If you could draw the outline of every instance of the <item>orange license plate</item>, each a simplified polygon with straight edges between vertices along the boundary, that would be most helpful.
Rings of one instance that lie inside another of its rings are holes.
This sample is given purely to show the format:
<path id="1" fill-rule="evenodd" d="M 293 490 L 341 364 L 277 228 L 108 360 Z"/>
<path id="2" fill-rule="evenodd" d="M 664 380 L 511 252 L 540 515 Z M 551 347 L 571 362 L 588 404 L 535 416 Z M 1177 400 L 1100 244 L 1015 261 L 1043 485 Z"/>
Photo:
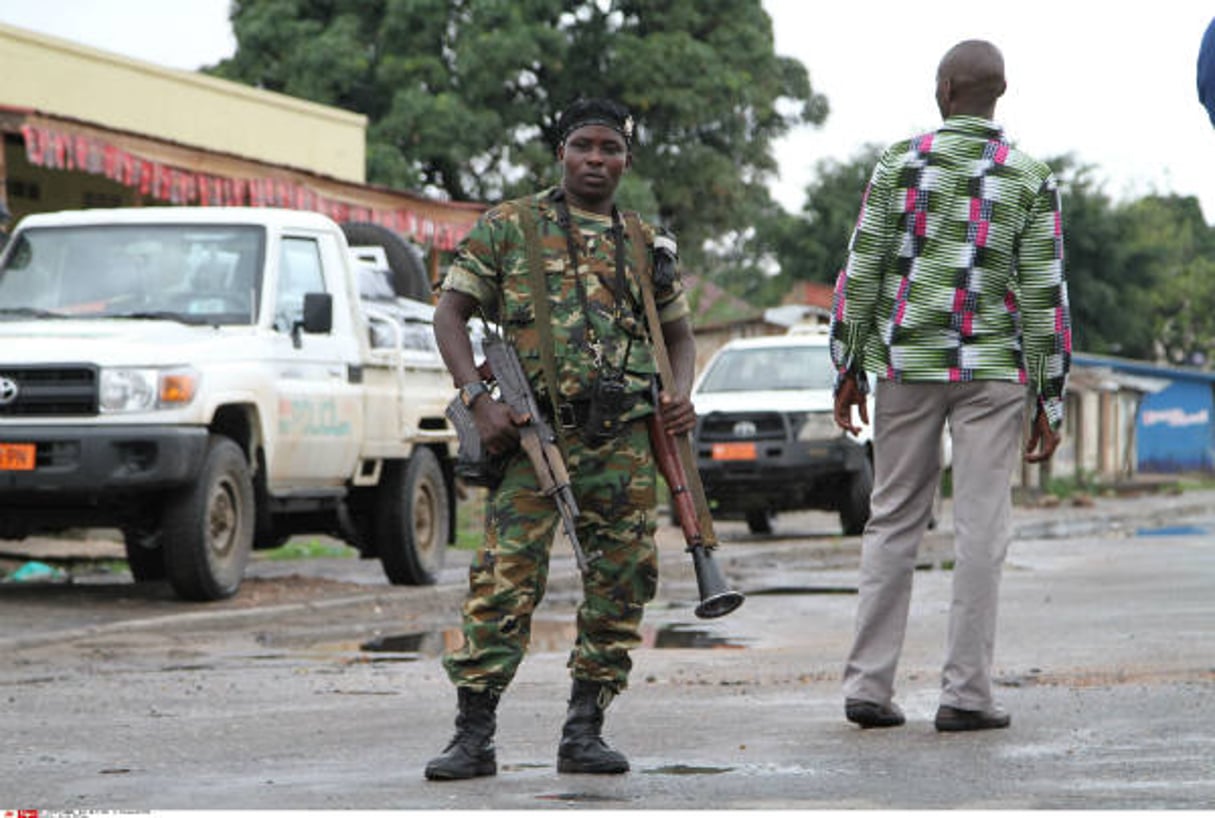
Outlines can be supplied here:
<path id="1" fill-rule="evenodd" d="M 35 443 L 0 443 L 0 470 L 15 471 L 29 471 L 35 469 L 36 451 Z"/>
<path id="2" fill-rule="evenodd" d="M 756 444 L 752 442 L 729 442 L 727 443 L 715 443 L 712 447 L 712 460 L 755 460 L 757 456 Z"/>

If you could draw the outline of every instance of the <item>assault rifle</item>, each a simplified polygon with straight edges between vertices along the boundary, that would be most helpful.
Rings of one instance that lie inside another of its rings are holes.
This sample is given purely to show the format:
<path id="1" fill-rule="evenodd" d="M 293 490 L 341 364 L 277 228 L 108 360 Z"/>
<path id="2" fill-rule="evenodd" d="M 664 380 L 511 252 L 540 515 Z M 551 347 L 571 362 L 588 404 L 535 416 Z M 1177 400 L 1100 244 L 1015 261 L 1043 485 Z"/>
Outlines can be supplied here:
<path id="1" fill-rule="evenodd" d="M 486 335 L 482 345 L 487 364 L 498 387 L 501 398 L 515 413 L 528 416 L 528 422 L 519 429 L 521 446 L 527 454 L 538 478 L 540 491 L 553 498 L 560 513 L 563 528 L 571 544 L 579 568 L 584 574 L 588 566 L 588 556 L 584 553 L 576 533 L 576 521 L 579 510 L 571 488 L 567 469 L 553 429 L 544 419 L 515 349 L 494 332 Z"/>

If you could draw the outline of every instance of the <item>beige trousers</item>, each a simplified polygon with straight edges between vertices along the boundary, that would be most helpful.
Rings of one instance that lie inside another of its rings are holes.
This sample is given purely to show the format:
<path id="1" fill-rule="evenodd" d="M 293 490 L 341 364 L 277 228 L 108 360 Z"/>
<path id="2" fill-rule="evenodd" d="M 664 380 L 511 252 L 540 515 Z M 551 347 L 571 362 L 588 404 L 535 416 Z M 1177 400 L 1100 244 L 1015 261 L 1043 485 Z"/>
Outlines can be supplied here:
<path id="1" fill-rule="evenodd" d="M 940 469 L 941 436 L 946 422 L 950 425 L 952 451 L 955 560 L 940 704 L 970 710 L 986 710 L 993 704 L 990 675 L 993 657 L 999 579 L 1011 536 L 1011 480 L 1023 438 L 1027 388 L 1019 384 L 989 381 L 953 384 L 911 384 L 879 381 L 875 394 L 874 439 L 875 482 L 871 516 L 863 535 L 858 608 L 853 646 L 847 660 L 843 684 L 845 697 L 886 704 L 893 699 L 895 674 L 906 631 L 916 555 L 929 522 Z"/>

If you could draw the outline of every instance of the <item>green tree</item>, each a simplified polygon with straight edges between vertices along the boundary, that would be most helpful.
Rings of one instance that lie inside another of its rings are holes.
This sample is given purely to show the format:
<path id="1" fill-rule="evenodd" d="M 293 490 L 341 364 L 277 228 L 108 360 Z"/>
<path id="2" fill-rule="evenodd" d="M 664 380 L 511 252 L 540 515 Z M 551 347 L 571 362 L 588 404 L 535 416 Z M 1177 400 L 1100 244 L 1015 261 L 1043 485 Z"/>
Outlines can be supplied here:
<path id="1" fill-rule="evenodd" d="M 1119 211 L 1126 228 L 1123 241 L 1130 268 L 1142 271 L 1151 284 L 1150 298 L 1153 345 L 1151 357 L 1176 364 L 1209 362 L 1215 339 L 1215 260 L 1215 233 L 1205 222 L 1198 200 L 1194 197 L 1151 195 L 1127 204 Z"/>
<path id="2" fill-rule="evenodd" d="M 1064 255 L 1073 325 L 1073 346 L 1078 351 L 1148 360 L 1154 357 L 1156 318 L 1154 310 L 1158 265 L 1151 263 L 1153 250 L 1133 206 L 1113 203 L 1103 190 L 1095 168 L 1068 155 L 1047 160 L 1060 180 L 1065 238 Z"/>
<path id="3" fill-rule="evenodd" d="M 758 0 L 232 0 L 231 18 L 238 45 L 235 55 L 208 70 L 217 76 L 364 113 L 369 117 L 368 180 L 379 184 L 444 193 L 457 200 L 495 201 L 555 180 L 556 123 L 562 107 L 579 96 L 612 96 L 630 106 L 638 120 L 633 173 L 621 191 L 621 201 L 658 219 L 679 233 L 685 259 L 696 263 L 705 241 L 749 220 L 771 204 L 765 181 L 776 168 L 771 143 L 793 126 L 825 120 L 826 99 L 813 91 L 803 64 L 774 54 L 771 21 Z"/>
<path id="4" fill-rule="evenodd" d="M 799 214 L 777 213 L 764 224 L 763 241 L 777 258 L 786 289 L 795 281 L 809 281 L 832 284 L 846 260 L 848 244 L 859 214 L 863 194 L 873 169 L 881 153 L 881 146 L 870 144 L 862 147 L 848 161 L 822 160 L 816 164 L 814 180 L 805 188 L 805 202 Z"/>
<path id="5" fill-rule="evenodd" d="M 751 209 L 748 226 L 722 234 L 708 247 L 703 263 L 708 278 L 731 292 L 759 307 L 773 306 L 781 302 L 795 282 L 810 281 L 831 284 L 845 260 L 848 242 L 858 214 L 864 189 L 880 151 L 876 145 L 862 147 L 849 161 L 823 160 L 816 165 L 816 177 L 805 189 L 806 201 L 800 213 L 792 214 L 770 201 Z"/>

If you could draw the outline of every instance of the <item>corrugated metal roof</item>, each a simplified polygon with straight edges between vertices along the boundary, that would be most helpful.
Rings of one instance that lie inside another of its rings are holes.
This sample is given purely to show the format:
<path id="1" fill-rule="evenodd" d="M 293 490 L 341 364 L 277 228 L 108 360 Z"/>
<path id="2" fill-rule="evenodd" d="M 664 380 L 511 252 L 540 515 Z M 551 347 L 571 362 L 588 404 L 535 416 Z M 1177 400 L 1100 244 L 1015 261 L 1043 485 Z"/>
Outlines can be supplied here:
<path id="1" fill-rule="evenodd" d="M 1150 362 L 1079 353 L 1073 353 L 1072 358 L 1073 371 L 1078 367 L 1087 367 L 1091 368 L 1104 367 L 1119 373 L 1172 380 L 1188 380 L 1215 383 L 1215 372 L 1187 367 L 1180 367 L 1156 364 Z"/>

